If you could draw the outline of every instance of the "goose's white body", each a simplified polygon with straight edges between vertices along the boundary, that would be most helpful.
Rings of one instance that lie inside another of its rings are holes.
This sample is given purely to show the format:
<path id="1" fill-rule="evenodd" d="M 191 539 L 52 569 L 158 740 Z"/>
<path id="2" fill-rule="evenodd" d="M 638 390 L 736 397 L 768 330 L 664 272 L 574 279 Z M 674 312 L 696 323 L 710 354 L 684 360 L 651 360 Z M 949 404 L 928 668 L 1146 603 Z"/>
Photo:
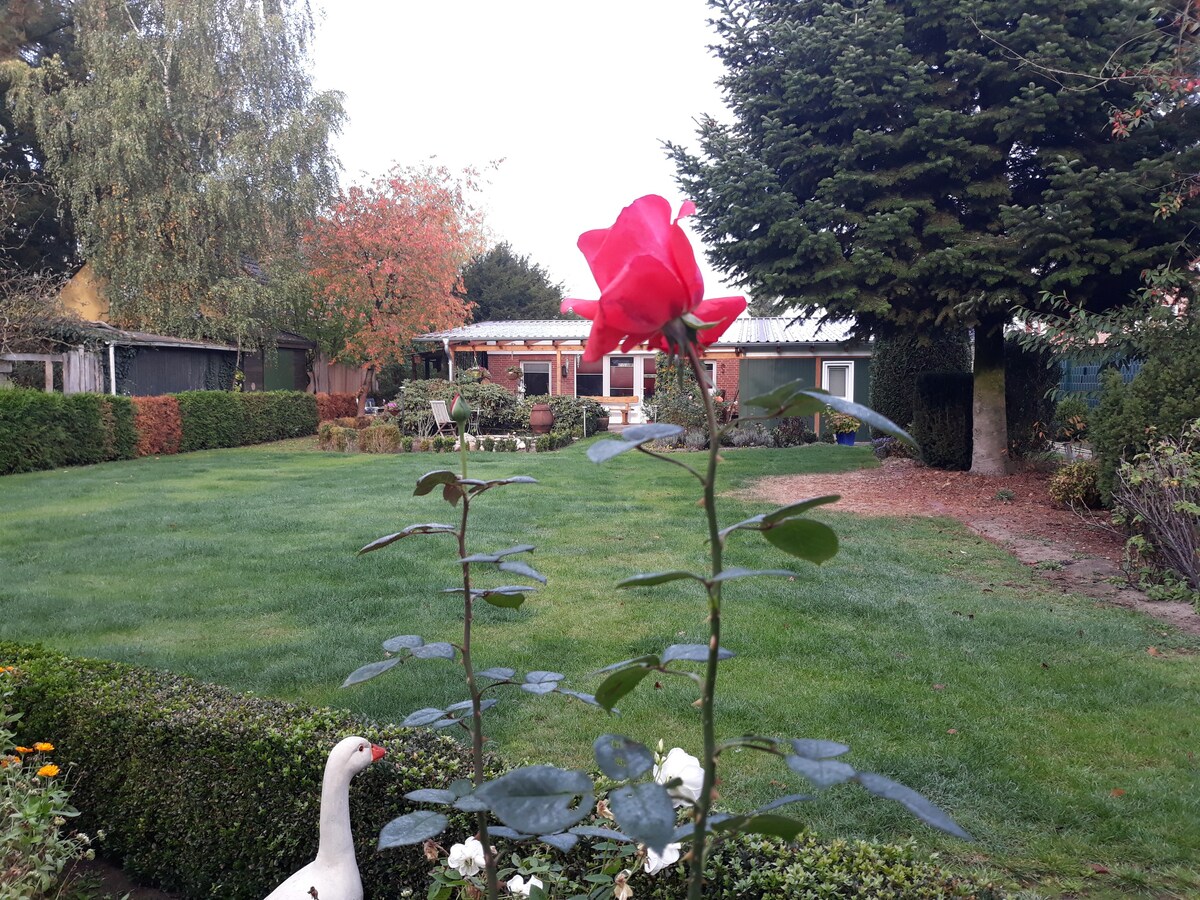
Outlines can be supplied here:
<path id="1" fill-rule="evenodd" d="M 348 737 L 337 744 L 330 753 L 325 769 L 321 796 L 319 845 L 316 859 L 296 872 L 269 894 L 266 900 L 363 900 L 363 891 L 355 855 L 349 812 L 349 787 L 353 776 L 384 754 L 384 750 L 361 737 Z"/>

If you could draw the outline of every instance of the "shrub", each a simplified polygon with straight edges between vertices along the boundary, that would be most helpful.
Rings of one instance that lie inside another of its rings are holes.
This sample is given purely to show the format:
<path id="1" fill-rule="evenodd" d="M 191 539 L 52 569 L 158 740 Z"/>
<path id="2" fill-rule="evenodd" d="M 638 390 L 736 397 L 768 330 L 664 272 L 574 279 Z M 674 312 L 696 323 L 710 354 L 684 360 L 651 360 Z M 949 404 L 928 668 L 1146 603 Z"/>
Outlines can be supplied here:
<path id="1" fill-rule="evenodd" d="M 104 442 L 106 460 L 131 459 L 137 455 L 138 435 L 135 420 L 135 412 L 131 397 L 104 395 L 102 416 L 105 433 Z"/>
<path id="2" fill-rule="evenodd" d="M 0 389 L 0 475 L 54 468 L 64 465 L 68 456 L 67 444 L 68 438 L 63 415 L 63 399 L 62 395 L 24 388 Z"/>
<path id="3" fill-rule="evenodd" d="M 155 397 L 140 397 L 132 398 L 135 415 L 135 425 L 138 437 L 137 444 L 137 456 L 143 456 L 179 453 L 182 431 L 182 425 L 179 404 L 173 395 Z"/>
<path id="4" fill-rule="evenodd" d="M 754 447 L 774 447 L 780 438 L 778 427 L 773 434 L 761 423 L 754 423 L 749 425 L 735 428 L 729 433 L 731 446 L 739 448 Z M 778 446 L 795 446 L 795 443 L 780 444 Z M 803 421 L 798 419 L 784 421 Z M 789 438 L 794 433 L 788 432 Z"/>
<path id="5" fill-rule="evenodd" d="M 479 413 L 478 427 L 482 430 L 511 430 L 521 426 L 516 396 L 501 386 L 489 383 L 465 383 L 457 384 L 441 380 L 429 379 L 405 381 L 397 398 L 398 408 L 396 413 L 397 423 L 405 433 L 419 435 L 432 421 L 430 400 L 444 400 L 448 405 L 459 392 L 471 408 Z M 525 412 L 524 427 L 528 428 L 528 411 Z"/>
<path id="6" fill-rule="evenodd" d="M 965 331 L 922 336 L 903 334 L 880 338 L 875 341 L 871 364 L 871 378 L 869 406 L 903 428 L 914 422 L 914 395 L 917 377 L 930 371 L 971 372 L 969 337 Z"/>
<path id="7" fill-rule="evenodd" d="M 1054 396 L 1061 374 L 1056 354 L 1046 347 L 1025 347 L 1016 336 L 1009 336 L 1005 343 L 1005 396 L 1009 454 L 1011 459 L 1020 459 L 1047 448 L 1052 434 L 1055 405 Z"/>
<path id="8" fill-rule="evenodd" d="M 398 426 L 391 424 L 377 424 L 359 431 L 357 439 L 358 451 L 365 453 L 394 453 L 399 451 L 401 444 L 401 435 Z"/>
<path id="9" fill-rule="evenodd" d="M 414 443 L 413 438 L 409 436 L 404 436 L 402 442 L 404 452 L 413 452 L 414 448 Z"/>
<path id="10" fill-rule="evenodd" d="M 772 432 L 775 445 L 781 447 L 789 447 L 816 442 L 817 436 L 810 426 L 807 417 L 787 417 L 777 420 L 778 423 Z"/>
<path id="11" fill-rule="evenodd" d="M 1114 519 L 1128 528 L 1132 534 L 1127 546 L 1127 559 L 1145 569 L 1143 575 L 1153 583 L 1177 581 L 1193 592 L 1200 592 L 1200 421 L 1200 417 L 1187 426 L 1180 437 L 1152 441 L 1149 448 L 1118 467 L 1113 493 Z"/>
<path id="12" fill-rule="evenodd" d="M 689 451 L 698 451 L 707 449 L 708 445 L 708 435 L 707 431 L 700 429 L 689 429 L 684 433 L 683 444 L 685 449 Z"/>
<path id="13" fill-rule="evenodd" d="M 656 357 L 656 386 L 653 402 L 657 408 L 657 421 L 661 423 L 674 424 L 689 428 L 707 428 L 707 420 L 699 385 L 689 366 L 681 366 L 671 363 L 665 354 L 659 353 Z M 726 407 L 724 401 L 717 399 L 717 414 L 719 419 L 723 417 Z"/>
<path id="14" fill-rule="evenodd" d="M 63 396 L 61 405 L 66 441 L 64 465 L 87 465 L 105 461 L 105 432 L 102 394 L 80 393 Z"/>
<path id="15" fill-rule="evenodd" d="M 1099 475 L 1099 466 L 1094 460 L 1084 460 L 1061 466 L 1051 477 L 1048 487 L 1048 494 L 1053 501 L 1063 506 L 1074 509 L 1095 509 L 1100 506 L 1101 500 L 1098 481 Z"/>
<path id="16" fill-rule="evenodd" d="M 966 470 L 970 468 L 972 447 L 972 405 L 973 389 L 972 376 L 968 373 L 948 372 L 944 373 L 926 373 L 918 377 L 914 397 L 913 437 L 919 444 L 922 459 L 933 468 Z"/>
<path id="17" fill-rule="evenodd" d="M 739 835 L 715 845 L 706 875 L 705 900 L 838 900 L 845 897 L 860 900 L 932 900 L 936 898 L 974 898 L 978 900 L 998 900 L 1002 895 L 989 885 L 982 885 L 950 874 L 910 844 L 893 845 L 841 840 L 826 843 L 811 835 L 801 836 L 791 843 L 754 836 Z M 648 885 L 645 877 L 635 878 L 635 896 L 648 900 L 678 900 L 686 895 L 686 885 L 676 866 L 659 873 Z"/>
<path id="18" fill-rule="evenodd" d="M 357 415 L 358 409 L 357 395 L 350 393 L 322 393 L 315 394 L 317 404 L 318 420 L 322 422 L 344 417 Z"/>
<path id="19" fill-rule="evenodd" d="M 267 392 L 252 392 L 236 394 L 242 404 L 244 427 L 242 444 L 252 444 L 276 441 L 315 433 L 318 422 L 318 410 L 315 396 L 300 391 L 271 391 Z"/>
<path id="20" fill-rule="evenodd" d="M 1059 401 L 1055 409 L 1053 421 L 1054 440 L 1069 442 L 1081 440 L 1086 437 L 1089 412 L 1089 406 L 1083 398 L 1076 396 L 1069 396 Z"/>
<path id="21" fill-rule="evenodd" d="M 357 429 L 339 426 L 331 422 L 322 422 L 318 429 L 318 448 L 324 450 L 342 452 L 352 451 L 356 448 L 358 435 Z"/>
<path id="22" fill-rule="evenodd" d="M 1125 385 L 1119 373 L 1111 369 L 1105 372 L 1100 403 L 1090 416 L 1089 429 L 1092 446 L 1100 461 L 1100 483 L 1102 494 L 1106 496 L 1113 490 L 1114 474 L 1122 461 L 1148 449 L 1152 425 L 1159 435 L 1179 434 L 1187 424 L 1200 416 L 1200 392 L 1196 388 L 1196 373 L 1200 371 L 1200 323 L 1157 333 L 1147 340 L 1146 362 L 1130 384 Z"/>
<path id="23" fill-rule="evenodd" d="M 536 436 L 533 441 L 535 452 L 547 452 L 556 450 L 569 445 L 574 441 L 574 435 L 569 431 L 560 429 L 556 427 L 547 434 Z"/>
<path id="24" fill-rule="evenodd" d="M 872 450 L 877 459 L 883 460 L 889 458 L 910 459 L 914 457 L 914 450 L 910 445 L 891 436 L 871 439 Z"/>
<path id="25" fill-rule="evenodd" d="M 358 733 L 386 747 L 390 754 L 354 779 L 351 790 L 358 861 L 368 896 L 395 896 L 404 887 L 425 892 L 428 866 L 419 848 L 375 853 L 378 831 L 404 804 L 403 794 L 416 788 L 442 786 L 469 773 L 464 752 L 450 739 L 429 731 L 377 725 L 334 710 L 313 710 L 233 692 L 177 676 L 115 663 L 72 659 L 44 650 L 0 643 L 0 665 L 18 664 L 23 674 L 13 697 L 24 736 L 56 735 L 57 758 L 71 762 L 75 803 L 83 812 L 80 827 L 107 831 L 105 846 L 133 877 L 188 895 L 257 900 L 315 855 L 321 776 L 329 749 L 343 736 Z"/>
<path id="26" fill-rule="evenodd" d="M 175 395 L 180 409 L 182 431 L 180 445 L 181 452 L 234 447 L 242 445 L 245 431 L 245 417 L 240 395 L 231 391 L 185 391 Z"/>

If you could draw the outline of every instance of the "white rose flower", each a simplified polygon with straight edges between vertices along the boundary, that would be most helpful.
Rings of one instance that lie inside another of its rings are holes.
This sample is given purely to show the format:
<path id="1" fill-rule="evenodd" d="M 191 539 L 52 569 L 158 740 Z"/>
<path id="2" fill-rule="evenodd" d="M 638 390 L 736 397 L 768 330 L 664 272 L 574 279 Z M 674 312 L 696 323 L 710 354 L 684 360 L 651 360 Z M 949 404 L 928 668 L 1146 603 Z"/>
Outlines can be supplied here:
<path id="1" fill-rule="evenodd" d="M 704 772 L 697 758 L 687 753 L 682 748 L 674 747 L 654 770 L 654 780 L 663 785 L 675 779 L 681 779 L 682 783 L 670 791 L 674 807 L 691 806 L 699 797 L 703 786 Z"/>
<path id="2" fill-rule="evenodd" d="M 681 853 L 681 843 L 673 843 L 666 846 L 661 857 L 647 846 L 646 851 L 647 856 L 644 865 L 644 869 L 647 874 L 653 875 L 677 862 Z"/>
<path id="3" fill-rule="evenodd" d="M 517 874 L 505 884 L 509 891 L 516 896 L 528 897 L 534 887 L 543 888 L 543 882 L 535 876 L 531 876 L 527 883 L 520 874 Z"/>
<path id="4" fill-rule="evenodd" d="M 456 869 L 462 877 L 468 877 L 476 874 L 484 868 L 485 864 L 484 850 L 480 841 L 474 838 L 468 838 L 465 843 L 455 844 L 451 847 L 448 863 L 450 867 Z"/>

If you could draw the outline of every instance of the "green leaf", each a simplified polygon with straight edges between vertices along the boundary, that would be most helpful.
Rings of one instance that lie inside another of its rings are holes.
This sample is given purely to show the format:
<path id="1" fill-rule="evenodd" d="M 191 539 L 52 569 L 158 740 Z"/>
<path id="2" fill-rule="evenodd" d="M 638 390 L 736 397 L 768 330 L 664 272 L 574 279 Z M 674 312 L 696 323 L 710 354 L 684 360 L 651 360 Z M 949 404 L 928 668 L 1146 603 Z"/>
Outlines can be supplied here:
<path id="1" fill-rule="evenodd" d="M 456 658 L 455 648 L 450 644 L 446 642 L 437 642 L 410 649 L 412 654 L 416 658 L 426 659 L 439 658 L 453 660 Z"/>
<path id="2" fill-rule="evenodd" d="M 391 534 L 373 541 L 359 550 L 358 555 L 365 554 L 389 545 L 406 537 L 416 534 L 436 534 L 441 533 L 458 534 L 453 526 L 436 523 L 429 523 L 409 526 L 399 532 Z"/>
<path id="3" fill-rule="evenodd" d="M 846 745 L 832 741 L 813 739 L 792 739 L 790 743 L 795 753 L 802 757 L 810 759 L 822 759 L 836 757 L 848 752 L 850 748 Z"/>
<path id="4" fill-rule="evenodd" d="M 501 592 L 481 592 L 478 596 L 491 605 L 499 608 L 516 609 L 522 605 L 525 599 L 524 594 L 519 593 Z"/>
<path id="5" fill-rule="evenodd" d="M 401 635 L 390 638 L 381 645 L 386 652 L 397 653 L 403 650 L 410 650 L 423 645 L 425 641 L 420 636 L 414 635 Z"/>
<path id="6" fill-rule="evenodd" d="M 600 706 L 594 695 L 559 687 L 557 690 L 558 693 L 574 698 L 593 706 Z"/>
<path id="7" fill-rule="evenodd" d="M 576 826 L 569 829 L 571 833 L 586 837 L 592 837 L 626 843 L 632 842 L 633 839 L 625 835 L 620 832 L 609 828 L 592 826 Z"/>
<path id="8" fill-rule="evenodd" d="M 777 523 L 785 519 L 794 518 L 814 507 L 835 503 L 841 499 L 841 495 L 835 494 L 811 498 L 782 507 L 762 517 L 763 522 L 768 525 Z"/>
<path id="9" fill-rule="evenodd" d="M 395 818 L 381 830 L 377 849 L 381 850 L 401 846 L 419 844 L 442 833 L 449 824 L 446 815 L 432 811 L 422 810 Z"/>
<path id="10" fill-rule="evenodd" d="M 617 702 L 636 687 L 649 673 L 649 669 L 642 666 L 632 666 L 614 672 L 600 684 L 595 693 L 597 703 L 607 711 L 612 712 Z"/>
<path id="11" fill-rule="evenodd" d="M 615 819 L 624 833 L 661 854 L 673 836 L 675 828 L 675 814 L 673 804 L 665 787 L 654 781 L 640 784 L 620 787 L 610 792 L 609 804 Z"/>
<path id="12" fill-rule="evenodd" d="M 650 424 L 626 428 L 617 439 L 604 440 L 592 444 L 587 451 L 587 456 L 592 462 L 600 463 L 634 449 L 646 442 L 675 436 L 685 431 L 681 426 L 662 424 Z"/>
<path id="13" fill-rule="evenodd" d="M 535 549 L 534 545 L 522 544 L 491 554 L 474 554 L 460 559 L 460 562 L 475 563 L 497 563 L 505 556 L 532 551 Z"/>
<path id="14" fill-rule="evenodd" d="M 858 419 L 864 424 L 897 438 L 914 447 L 916 443 L 910 435 L 890 420 L 867 407 L 817 389 L 805 388 L 801 380 L 796 380 L 765 394 L 745 400 L 745 404 L 763 409 L 772 417 L 803 416 L 821 413 L 826 406 Z"/>
<path id="15" fill-rule="evenodd" d="M 624 781 L 631 780 L 651 770 L 654 764 L 654 755 L 646 746 L 621 735 L 604 734 L 597 738 L 593 746 L 595 758 L 602 772 L 613 780 Z"/>
<path id="16" fill-rule="evenodd" d="M 414 492 L 414 496 L 422 496 L 428 494 L 438 485 L 452 484 L 458 480 L 458 476 L 451 470 L 436 470 L 425 473 L 418 479 Z"/>
<path id="17" fill-rule="evenodd" d="M 498 569 L 507 573 L 515 574 L 532 579 L 542 584 L 547 584 L 547 578 L 525 563 L 517 560 L 511 561 L 503 561 L 498 564 Z"/>
<path id="18" fill-rule="evenodd" d="M 765 804 L 753 812 L 752 815 L 758 815 L 783 806 L 801 802 L 806 802 L 814 799 L 811 795 L 805 794 L 790 794 L 776 799 Z"/>
<path id="19" fill-rule="evenodd" d="M 755 570 L 731 566 L 709 580 L 710 583 L 723 583 L 727 581 L 744 578 L 765 576 L 778 577 L 795 577 L 799 574 L 788 570 L 777 569 Z"/>
<path id="20" fill-rule="evenodd" d="M 400 724 L 405 727 L 420 727 L 431 724 L 436 721 L 441 720 L 444 716 L 444 710 L 437 708 L 423 708 L 409 714 Z"/>
<path id="21" fill-rule="evenodd" d="M 475 789 L 475 797 L 482 801 L 501 822 L 524 833 L 549 834 L 564 830 L 580 821 L 591 811 L 594 799 L 591 782 L 586 773 L 542 765 L 517 769 Z"/>
<path id="22" fill-rule="evenodd" d="M 827 525 L 807 519 L 787 519 L 763 531 L 764 538 L 770 543 L 787 553 L 814 563 L 820 564 L 836 555 L 838 548 L 838 540 L 835 532 Z"/>
<path id="23" fill-rule="evenodd" d="M 916 791 L 877 773 L 861 772 L 857 775 L 856 780 L 875 795 L 898 802 L 925 823 L 964 840 L 973 840 L 970 834 L 959 826 L 942 810 Z"/>
<path id="24" fill-rule="evenodd" d="M 856 774 L 855 769 L 846 763 L 830 759 L 823 759 L 815 760 L 796 755 L 790 755 L 786 757 L 787 766 L 804 777 L 819 789 L 824 789 L 836 784 L 843 783 L 853 779 Z"/>
<path id="25" fill-rule="evenodd" d="M 509 478 L 478 482 L 464 479 L 459 483 L 465 485 L 472 485 L 470 488 L 470 494 L 474 496 L 495 487 L 513 484 L 538 484 L 537 480 L 528 476 L 516 476 Z"/>
<path id="26" fill-rule="evenodd" d="M 726 819 L 714 827 L 716 831 L 758 834 L 780 838 L 786 841 L 792 840 L 806 829 L 804 823 L 780 815 L 759 814 L 747 816 L 739 816 Z"/>
<path id="27" fill-rule="evenodd" d="M 663 665 L 673 661 L 679 661 L 706 662 L 708 658 L 709 648 L 707 644 L 678 644 L 670 646 L 663 651 L 661 659 Z M 724 648 L 718 648 L 718 660 L 723 660 L 734 657 L 734 653 Z"/>
<path id="28" fill-rule="evenodd" d="M 565 853 L 570 851 L 578 842 L 579 838 L 572 834 L 560 833 L 556 834 L 546 834 L 538 836 L 538 840 L 548 845 Z"/>
<path id="29" fill-rule="evenodd" d="M 658 655 L 654 654 L 646 655 L 617 662 L 604 667 L 592 674 L 600 674 L 622 668 L 634 664 L 648 664 L 654 666 L 659 665 L 660 661 Z"/>
<path id="30" fill-rule="evenodd" d="M 515 670 L 504 667 L 493 667 L 477 673 L 478 677 L 486 678 L 498 681 L 504 681 L 511 680 L 515 675 Z"/>
<path id="31" fill-rule="evenodd" d="M 535 670 L 527 673 L 524 678 L 525 682 L 531 684 L 539 684 L 551 682 L 557 683 L 565 678 L 563 674 L 549 671 Z"/>
<path id="32" fill-rule="evenodd" d="M 618 588 L 649 586 L 657 585 L 677 580 L 690 579 L 703 583 L 704 579 L 700 576 L 690 572 L 678 570 L 654 573 L 640 574 L 623 580 L 617 583 Z"/>
<path id="33" fill-rule="evenodd" d="M 343 682 L 342 687 L 347 687 L 367 681 L 391 669 L 402 661 L 402 656 L 389 659 L 365 665 L 351 673 Z"/>
<path id="34" fill-rule="evenodd" d="M 451 791 L 443 789 L 420 789 L 409 792 L 404 795 L 405 799 L 416 802 L 439 804 L 452 804 L 458 797 Z"/>

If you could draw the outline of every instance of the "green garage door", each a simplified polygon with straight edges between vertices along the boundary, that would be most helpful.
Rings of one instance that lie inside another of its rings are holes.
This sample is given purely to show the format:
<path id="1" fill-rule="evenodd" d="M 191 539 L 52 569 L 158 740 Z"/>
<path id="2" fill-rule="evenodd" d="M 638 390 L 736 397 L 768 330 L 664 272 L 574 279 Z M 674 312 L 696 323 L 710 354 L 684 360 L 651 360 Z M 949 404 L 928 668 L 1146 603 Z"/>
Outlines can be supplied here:
<path id="1" fill-rule="evenodd" d="M 816 360 L 811 358 L 780 358 L 776 359 L 744 359 L 740 361 L 739 379 L 739 396 L 740 404 L 749 415 L 760 411 L 746 406 L 745 400 L 767 392 L 786 383 L 799 379 L 805 387 L 814 387 L 816 382 Z"/>

